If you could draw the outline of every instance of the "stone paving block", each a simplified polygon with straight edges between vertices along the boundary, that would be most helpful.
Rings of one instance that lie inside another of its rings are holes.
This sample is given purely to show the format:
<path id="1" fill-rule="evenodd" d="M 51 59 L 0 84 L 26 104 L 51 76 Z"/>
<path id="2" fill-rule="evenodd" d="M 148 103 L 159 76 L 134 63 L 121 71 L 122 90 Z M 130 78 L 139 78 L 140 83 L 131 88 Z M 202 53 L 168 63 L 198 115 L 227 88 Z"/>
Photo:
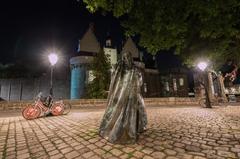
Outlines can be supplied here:
<path id="1" fill-rule="evenodd" d="M 144 153 L 137 151 L 136 150 L 133 154 L 134 157 L 138 158 L 142 158 L 144 155 Z"/>
<path id="2" fill-rule="evenodd" d="M 77 150 L 81 149 L 85 147 L 84 145 L 78 145 L 73 148 L 76 150 Z"/>
<path id="3" fill-rule="evenodd" d="M 118 157 L 121 159 L 128 159 L 129 157 L 129 155 L 128 154 L 124 154 Z"/>
<path id="4" fill-rule="evenodd" d="M 59 159 L 63 157 L 63 155 L 59 153 L 60 154 L 58 154 L 51 156 L 50 155 L 50 159 Z"/>
<path id="5" fill-rule="evenodd" d="M 65 153 L 65 158 L 67 159 L 71 159 L 76 157 L 80 155 L 77 151 L 74 151 L 70 152 L 66 154 Z"/>
<path id="6" fill-rule="evenodd" d="M 67 147 L 65 148 L 60 150 L 62 154 L 65 154 L 73 150 L 71 147 Z"/>
<path id="7" fill-rule="evenodd" d="M 188 151 L 200 152 L 201 150 L 202 149 L 196 146 L 190 145 L 188 147 L 187 145 L 185 149 Z"/>
<path id="8" fill-rule="evenodd" d="M 115 148 L 110 151 L 114 156 L 120 156 L 123 152 Z"/>
<path id="9" fill-rule="evenodd" d="M 172 149 L 178 153 L 185 153 L 187 151 L 185 149 L 176 147 L 177 148 Z"/>
<path id="10" fill-rule="evenodd" d="M 101 149 L 94 149 L 93 151 L 97 154 L 101 156 L 102 155 L 106 153 L 107 152 Z"/>
<path id="11" fill-rule="evenodd" d="M 58 150 L 54 150 L 47 153 L 51 156 L 58 154 L 59 153 L 60 153 Z"/>
<path id="12" fill-rule="evenodd" d="M 154 158 L 157 159 L 162 159 L 166 157 L 166 156 L 167 155 L 162 152 L 154 152 L 150 155 Z"/>
<path id="13" fill-rule="evenodd" d="M 58 149 L 57 148 L 53 146 L 51 147 L 46 148 L 44 149 L 48 152 Z"/>
<path id="14" fill-rule="evenodd" d="M 180 148 L 184 148 L 185 146 L 185 144 L 181 143 L 176 143 L 173 145 Z"/>
<path id="15" fill-rule="evenodd" d="M 143 159 L 155 159 L 153 157 L 149 156 L 144 156 Z"/>
<path id="16" fill-rule="evenodd" d="M 93 144 L 92 144 L 85 146 L 92 150 L 97 149 L 95 148 L 99 148 Z"/>
<path id="17" fill-rule="evenodd" d="M 240 148 L 231 148 L 232 153 L 233 152 L 240 153 Z"/>
<path id="18" fill-rule="evenodd" d="M 106 153 L 101 156 L 102 157 L 105 159 L 106 158 L 113 158 L 113 155 L 110 153 Z"/>
<path id="19" fill-rule="evenodd" d="M 25 153 L 17 155 L 17 158 L 22 159 L 30 158 L 30 154 L 28 153 Z"/>
<path id="20" fill-rule="evenodd" d="M 195 156 L 194 159 L 207 159 L 207 158 L 199 156 Z"/>
<path id="21" fill-rule="evenodd" d="M 88 151 L 90 152 L 87 152 L 81 155 L 85 158 L 88 158 L 95 155 L 92 151 Z"/>
<path id="22" fill-rule="evenodd" d="M 193 159 L 193 156 L 188 154 L 184 154 L 180 157 L 183 159 Z"/>
<path id="23" fill-rule="evenodd" d="M 40 151 L 38 152 L 37 152 L 33 154 L 30 155 L 34 158 L 38 158 L 47 154 L 45 151 Z"/>
<path id="24" fill-rule="evenodd" d="M 101 159 L 101 157 L 96 155 L 92 156 L 88 159 Z"/>
<path id="25" fill-rule="evenodd" d="M 180 159 L 178 158 L 173 156 L 170 156 L 166 157 L 166 159 Z"/>
<path id="26" fill-rule="evenodd" d="M 99 147 L 102 147 L 106 144 L 104 143 L 99 141 L 94 144 Z"/>
<path id="27" fill-rule="evenodd" d="M 68 147 L 70 146 L 65 143 L 60 143 L 62 144 L 56 145 L 56 148 L 61 149 L 63 149 Z"/>
<path id="28" fill-rule="evenodd" d="M 78 150 L 79 153 L 82 154 L 92 151 L 88 148 L 84 147 L 84 148 Z"/>
<path id="29" fill-rule="evenodd" d="M 126 147 L 122 149 L 123 152 L 128 153 L 135 151 L 136 150 L 130 147 Z"/>
<path id="30" fill-rule="evenodd" d="M 164 152 L 164 153 L 168 155 L 172 155 L 172 156 L 177 154 L 177 152 L 173 150 L 169 149 L 165 149 Z"/>
<path id="31" fill-rule="evenodd" d="M 14 155 L 10 155 L 5 157 L 8 159 L 15 159 L 17 157 Z"/>
<path id="32" fill-rule="evenodd" d="M 107 151 L 108 151 L 112 149 L 112 147 L 108 145 L 107 145 L 102 148 Z"/>
<path id="33" fill-rule="evenodd" d="M 236 154 L 232 152 L 227 151 L 223 151 L 219 150 L 217 152 L 218 155 L 223 157 L 230 158 L 236 158 Z"/>

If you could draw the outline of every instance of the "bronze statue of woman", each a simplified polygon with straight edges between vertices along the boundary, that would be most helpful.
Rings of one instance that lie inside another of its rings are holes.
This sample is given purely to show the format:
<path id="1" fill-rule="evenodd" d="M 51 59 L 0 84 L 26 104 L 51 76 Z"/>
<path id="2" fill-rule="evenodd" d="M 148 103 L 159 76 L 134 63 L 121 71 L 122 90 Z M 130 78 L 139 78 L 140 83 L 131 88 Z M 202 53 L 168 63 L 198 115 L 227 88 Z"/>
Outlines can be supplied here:
<path id="1" fill-rule="evenodd" d="M 141 94 L 142 77 L 141 72 L 138 67 L 134 65 L 131 53 L 127 52 L 123 53 L 121 61 L 117 63 L 115 70 L 112 75 L 107 104 L 107 107 L 100 126 L 100 136 L 108 140 L 109 142 L 114 143 L 126 144 L 135 143 L 137 140 L 139 133 L 143 132 L 146 128 L 147 122 L 147 117 L 144 104 L 144 101 Z"/>

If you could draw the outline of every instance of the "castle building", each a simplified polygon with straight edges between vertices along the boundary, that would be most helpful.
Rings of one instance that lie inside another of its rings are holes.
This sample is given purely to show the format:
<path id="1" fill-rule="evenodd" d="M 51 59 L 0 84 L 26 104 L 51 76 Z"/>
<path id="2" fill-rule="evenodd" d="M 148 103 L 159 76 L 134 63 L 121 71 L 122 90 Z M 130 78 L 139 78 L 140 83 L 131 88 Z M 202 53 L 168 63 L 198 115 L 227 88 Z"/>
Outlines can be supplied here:
<path id="1" fill-rule="evenodd" d="M 160 73 L 156 68 L 154 69 L 145 68 L 145 64 L 142 60 L 142 55 L 143 56 L 134 42 L 131 37 L 128 37 L 122 48 L 121 52 L 118 54 L 116 47 L 113 46 L 112 39 L 110 36 L 107 36 L 103 49 L 105 53 L 109 59 L 111 64 L 113 68 L 117 61 L 121 56 L 123 52 L 130 52 L 132 55 L 135 64 L 141 69 L 143 77 L 143 84 L 142 91 L 144 97 L 151 97 L 174 96 L 188 96 L 188 84 L 186 76 L 186 73 L 181 72 L 177 71 L 164 73 L 164 72 Z M 97 54 L 100 50 L 101 46 L 94 33 L 93 25 L 90 25 L 88 29 L 79 42 L 79 46 L 77 56 L 70 58 L 71 74 L 71 78 L 70 99 L 79 99 L 84 97 L 84 93 L 86 92 L 85 88 L 87 83 L 91 80 L 91 70 L 89 70 L 89 66 L 93 59 L 93 56 Z"/>

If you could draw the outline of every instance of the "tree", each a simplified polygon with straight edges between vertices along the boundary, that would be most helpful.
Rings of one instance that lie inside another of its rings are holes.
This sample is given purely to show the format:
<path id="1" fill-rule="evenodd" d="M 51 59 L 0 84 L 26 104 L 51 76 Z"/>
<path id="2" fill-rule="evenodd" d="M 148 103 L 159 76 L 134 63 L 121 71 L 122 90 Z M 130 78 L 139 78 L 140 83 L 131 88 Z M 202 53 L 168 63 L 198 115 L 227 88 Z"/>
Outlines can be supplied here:
<path id="1" fill-rule="evenodd" d="M 178 1 L 174 0 L 82 0 L 87 4 L 87 8 L 92 12 L 99 10 L 105 12 L 112 12 L 114 16 L 119 18 L 122 22 L 122 24 L 126 29 L 126 35 L 140 35 L 140 45 L 146 48 L 150 53 L 155 54 L 161 50 L 166 50 L 174 48 L 183 58 L 186 63 L 191 64 L 195 61 L 196 58 L 207 58 L 214 62 L 222 63 L 225 58 L 233 58 L 239 57 L 240 46 L 240 1 L 238 0 L 188 0 L 182 0 Z M 238 58 L 239 63 L 240 58 Z"/>
<path id="2" fill-rule="evenodd" d="M 90 69 L 92 73 L 92 81 L 89 81 L 88 85 L 87 86 L 87 97 L 90 98 L 105 98 L 107 97 L 107 93 L 106 93 L 108 89 L 110 81 L 110 72 L 111 66 L 107 56 L 105 54 L 103 50 L 101 49 L 94 57 L 92 64 L 90 65 Z"/>
<path id="3" fill-rule="evenodd" d="M 17 63 L 13 64 L 6 64 L 4 65 L 0 63 L 0 78 L 16 78 L 33 77 L 39 77 L 41 74 L 39 70 L 35 71 L 37 70 L 34 71 L 26 67 L 25 65 Z"/>

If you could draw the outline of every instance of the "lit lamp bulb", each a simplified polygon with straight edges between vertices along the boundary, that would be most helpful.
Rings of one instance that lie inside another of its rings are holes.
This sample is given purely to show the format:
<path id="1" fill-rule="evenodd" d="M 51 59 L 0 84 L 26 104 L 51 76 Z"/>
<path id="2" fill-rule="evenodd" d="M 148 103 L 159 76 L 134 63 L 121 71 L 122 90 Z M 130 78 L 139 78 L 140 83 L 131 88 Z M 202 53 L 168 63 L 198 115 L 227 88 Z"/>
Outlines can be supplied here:
<path id="1" fill-rule="evenodd" d="M 201 63 L 197 63 L 199 64 L 197 65 L 200 70 L 203 71 L 206 69 L 207 65 L 207 63 L 205 62 L 199 62 Z"/>
<path id="2" fill-rule="evenodd" d="M 58 56 L 54 53 L 52 53 L 48 55 L 48 58 L 51 65 L 53 66 L 57 63 L 58 59 Z"/>

